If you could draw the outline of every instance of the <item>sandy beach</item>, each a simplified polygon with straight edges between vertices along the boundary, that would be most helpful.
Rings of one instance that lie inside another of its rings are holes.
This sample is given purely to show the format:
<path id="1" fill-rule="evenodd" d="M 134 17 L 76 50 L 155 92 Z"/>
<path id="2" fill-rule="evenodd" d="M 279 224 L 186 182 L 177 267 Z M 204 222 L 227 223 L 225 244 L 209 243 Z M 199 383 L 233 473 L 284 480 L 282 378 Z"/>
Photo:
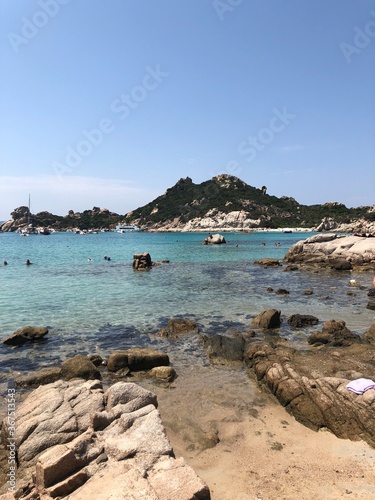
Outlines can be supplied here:
<path id="1" fill-rule="evenodd" d="M 255 381 L 248 378 L 244 370 L 220 367 L 208 367 L 183 371 L 170 389 L 156 388 L 161 415 L 177 457 L 182 455 L 209 486 L 213 500 L 298 500 L 302 499 L 329 500 L 344 498 L 375 498 L 375 472 L 374 468 L 375 450 L 365 443 L 339 439 L 328 431 L 315 432 L 298 423 L 272 396 L 260 390 Z"/>

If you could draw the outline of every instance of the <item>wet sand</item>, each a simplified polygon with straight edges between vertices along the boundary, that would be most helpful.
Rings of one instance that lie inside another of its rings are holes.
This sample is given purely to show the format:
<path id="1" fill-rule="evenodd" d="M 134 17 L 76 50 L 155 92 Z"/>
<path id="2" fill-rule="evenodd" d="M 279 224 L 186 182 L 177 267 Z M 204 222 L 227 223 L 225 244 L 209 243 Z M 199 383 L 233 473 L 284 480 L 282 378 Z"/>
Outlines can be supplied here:
<path id="1" fill-rule="evenodd" d="M 248 378 L 244 369 L 212 366 L 179 368 L 179 376 L 169 389 L 149 383 L 148 387 L 158 395 L 159 410 L 176 455 L 184 458 L 206 482 L 211 490 L 212 500 L 298 500 L 302 499 L 327 500 L 346 498 L 375 498 L 375 451 L 365 443 L 338 439 L 328 431 L 315 432 L 301 425 L 270 395 L 260 390 L 255 381 Z"/>

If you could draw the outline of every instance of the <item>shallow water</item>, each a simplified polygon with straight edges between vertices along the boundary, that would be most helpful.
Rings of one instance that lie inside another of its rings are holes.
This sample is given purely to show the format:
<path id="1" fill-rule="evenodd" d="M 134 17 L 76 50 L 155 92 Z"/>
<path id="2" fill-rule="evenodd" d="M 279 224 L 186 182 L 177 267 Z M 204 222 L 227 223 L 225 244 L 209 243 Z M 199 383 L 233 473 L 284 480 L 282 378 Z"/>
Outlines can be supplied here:
<path id="1" fill-rule="evenodd" d="M 264 310 L 273 307 L 281 310 L 284 321 L 279 334 L 293 341 L 301 341 L 310 333 L 308 329 L 291 331 L 285 319 L 293 313 L 313 314 L 323 322 L 328 319 L 344 319 L 351 330 L 361 334 L 374 322 L 374 312 L 366 309 L 372 276 L 343 272 L 332 276 L 297 272 L 283 272 L 282 268 L 265 269 L 253 264 L 254 260 L 264 257 L 283 258 L 288 248 L 297 241 L 308 237 L 312 233 L 226 233 L 227 245 L 215 246 L 200 245 L 206 234 L 194 233 L 109 233 L 79 235 L 72 233 L 56 233 L 49 236 L 32 236 L 25 238 L 17 234 L 0 233 L 0 264 L 6 259 L 8 266 L 0 266 L 0 318 L 3 338 L 23 325 L 48 326 L 49 332 L 46 339 L 34 345 L 14 348 L 0 344 L 1 374 L 5 375 L 14 370 L 23 372 L 58 363 L 70 355 L 97 353 L 105 357 L 114 349 L 151 345 L 169 351 L 172 362 L 189 363 L 200 356 L 192 340 L 172 344 L 155 336 L 156 331 L 172 317 L 188 317 L 196 320 L 204 332 L 210 334 L 249 329 L 252 318 Z M 134 272 L 132 268 L 133 253 L 150 252 L 153 261 L 167 260 L 171 262 L 153 268 L 150 272 Z M 290 293 L 284 297 L 268 291 L 267 287 L 287 289 Z M 362 287 L 351 288 L 348 282 L 354 277 Z M 309 287 L 315 292 L 309 297 L 302 293 Z M 29 259 L 34 265 L 24 266 L 25 259 Z M 348 291 L 354 291 L 356 295 L 348 295 Z M 110 262 L 103 258 L 110 255 Z"/>

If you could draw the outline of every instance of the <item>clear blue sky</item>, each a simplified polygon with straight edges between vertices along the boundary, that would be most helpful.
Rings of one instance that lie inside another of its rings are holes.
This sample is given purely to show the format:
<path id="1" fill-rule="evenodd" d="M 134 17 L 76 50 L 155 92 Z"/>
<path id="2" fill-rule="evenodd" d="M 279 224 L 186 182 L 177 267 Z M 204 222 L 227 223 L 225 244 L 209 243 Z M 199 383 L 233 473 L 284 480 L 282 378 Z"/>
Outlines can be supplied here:
<path id="1" fill-rule="evenodd" d="M 30 193 L 32 212 L 47 211 L 61 215 L 98 206 L 120 213 L 125 213 L 154 199 L 182 177 L 190 176 L 196 184 L 221 173 L 232 173 L 254 187 L 267 185 L 269 195 L 294 197 L 299 203 L 312 204 L 339 201 L 350 207 L 375 204 L 375 2 L 367 0 L 1 0 L 1 80 L 0 220 L 8 219 L 12 209 L 26 204 Z"/>

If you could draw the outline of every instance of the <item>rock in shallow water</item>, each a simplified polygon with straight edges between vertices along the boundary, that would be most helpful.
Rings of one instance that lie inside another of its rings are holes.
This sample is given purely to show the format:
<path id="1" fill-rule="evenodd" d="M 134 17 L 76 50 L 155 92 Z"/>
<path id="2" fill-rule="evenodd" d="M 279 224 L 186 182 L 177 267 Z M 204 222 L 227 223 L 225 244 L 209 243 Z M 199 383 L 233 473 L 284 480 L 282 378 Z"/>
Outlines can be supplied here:
<path id="1" fill-rule="evenodd" d="M 281 323 L 280 314 L 281 316 L 281 310 L 271 309 L 270 310 L 264 311 L 255 317 L 252 322 L 252 326 L 256 328 L 267 329 L 275 329 L 280 327 Z"/>
<path id="2" fill-rule="evenodd" d="M 289 317 L 287 321 L 290 326 L 296 328 L 300 328 L 311 325 L 315 325 L 319 322 L 318 318 L 312 315 L 311 315 L 294 314 Z"/>
<path id="3" fill-rule="evenodd" d="M 81 355 L 76 355 L 75 357 L 69 358 L 62 363 L 61 368 L 61 377 L 65 380 L 69 380 L 75 378 L 82 378 L 86 380 L 100 379 L 101 377 L 100 372 L 90 359 L 85 356 Z"/>
<path id="4" fill-rule="evenodd" d="M 321 332 L 316 332 L 312 333 L 308 339 L 308 343 L 314 345 L 318 345 L 327 344 L 338 347 L 341 346 L 347 346 L 352 344 L 356 342 L 360 342 L 361 338 L 356 334 L 352 333 L 346 326 L 344 321 L 329 320 L 324 323 L 323 328 Z"/>
<path id="5" fill-rule="evenodd" d="M 190 319 L 180 318 L 171 318 L 168 322 L 166 328 L 162 328 L 158 333 L 158 336 L 163 337 L 170 337 L 175 338 L 182 334 L 199 333 L 199 328 L 195 321 Z"/>
<path id="6" fill-rule="evenodd" d="M 30 342 L 34 342 L 39 340 L 43 338 L 48 333 L 48 329 L 44 327 L 23 326 L 11 335 L 1 341 L 5 344 L 13 346 L 20 346 L 26 343 Z"/>
<path id="7" fill-rule="evenodd" d="M 210 235 L 206 238 L 204 240 L 202 243 L 202 244 L 207 245 L 214 244 L 212 245 L 219 244 L 225 244 L 226 242 L 225 237 L 219 234 L 213 234 L 215 235 Z"/>
<path id="8" fill-rule="evenodd" d="M 132 371 L 139 371 L 148 370 L 157 366 L 169 366 L 169 358 L 167 354 L 153 349 L 145 348 L 131 348 L 131 349 L 116 351 L 109 356 L 107 363 L 107 367 L 110 372 L 114 372 L 124 368 L 128 368 Z"/>

